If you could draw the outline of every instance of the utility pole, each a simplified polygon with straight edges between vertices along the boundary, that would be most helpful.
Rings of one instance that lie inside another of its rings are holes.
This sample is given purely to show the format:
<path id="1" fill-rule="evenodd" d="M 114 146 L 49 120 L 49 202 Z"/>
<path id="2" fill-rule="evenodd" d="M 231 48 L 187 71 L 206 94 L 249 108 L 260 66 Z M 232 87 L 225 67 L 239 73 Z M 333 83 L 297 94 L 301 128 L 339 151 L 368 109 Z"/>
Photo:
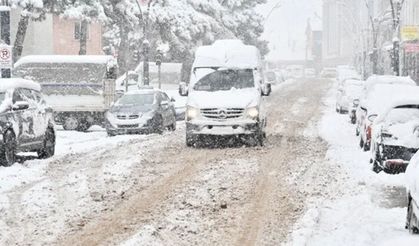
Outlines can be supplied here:
<path id="1" fill-rule="evenodd" d="M 10 38 L 10 8 L 7 1 L 2 1 L 2 6 L 0 6 L 0 26 L 1 24 L 0 31 L 0 37 L 2 41 L 5 45 L 10 46 L 11 43 Z M 1 77 L 4 78 L 11 78 L 11 68 L 7 68 L 5 69 L 1 69 Z M 3 53 L 6 51 L 2 51 L 1 57 L 9 55 L 9 59 L 11 59 L 11 52 L 8 52 L 8 54 Z"/>
<path id="2" fill-rule="evenodd" d="M 393 43 L 392 65 L 394 73 L 396 76 L 400 76 L 400 15 L 404 1 L 404 0 L 394 2 L 394 0 L 390 0 L 391 10 L 392 10 L 393 26 L 393 31 L 394 37 L 392 41 Z"/>
<path id="3" fill-rule="evenodd" d="M 161 51 L 162 50 L 158 50 L 157 52 L 156 59 L 156 64 L 158 68 L 158 88 L 161 89 L 161 71 L 162 59 L 163 55 Z"/>

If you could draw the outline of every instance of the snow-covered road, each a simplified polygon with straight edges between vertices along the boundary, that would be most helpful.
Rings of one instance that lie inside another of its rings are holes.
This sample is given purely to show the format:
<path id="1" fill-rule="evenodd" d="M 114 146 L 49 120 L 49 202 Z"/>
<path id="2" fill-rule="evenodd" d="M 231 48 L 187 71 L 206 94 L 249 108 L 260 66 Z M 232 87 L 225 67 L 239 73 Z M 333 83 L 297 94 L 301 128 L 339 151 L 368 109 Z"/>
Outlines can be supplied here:
<path id="1" fill-rule="evenodd" d="M 57 155 L 48 160 L 37 160 L 25 155 L 23 164 L 16 164 L 8 168 L 0 167 L 0 245 L 46 245 L 169 245 L 278 245 L 282 243 L 293 245 L 373 245 L 401 238 L 411 240 L 403 226 L 405 213 L 403 176 L 377 175 L 370 171 L 367 155 L 358 149 L 352 127 L 345 116 L 337 115 L 333 110 L 333 88 L 329 90 L 331 82 L 327 80 L 298 80 L 277 86 L 269 100 L 268 144 L 264 147 L 251 148 L 238 146 L 230 148 L 186 148 L 184 141 L 184 125 L 180 124 L 176 132 L 161 135 L 108 137 L 101 128 L 85 133 L 58 131 Z"/>

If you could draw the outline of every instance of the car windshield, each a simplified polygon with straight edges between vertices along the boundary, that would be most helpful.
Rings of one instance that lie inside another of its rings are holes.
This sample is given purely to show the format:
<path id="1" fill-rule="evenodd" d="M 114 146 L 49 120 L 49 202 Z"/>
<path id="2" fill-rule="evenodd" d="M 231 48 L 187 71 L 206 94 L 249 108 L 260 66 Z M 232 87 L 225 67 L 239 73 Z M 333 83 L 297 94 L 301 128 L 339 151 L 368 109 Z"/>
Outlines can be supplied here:
<path id="1" fill-rule="evenodd" d="M 396 108 L 390 111 L 386 118 L 385 119 L 386 124 L 388 125 L 403 124 L 412 121 L 419 121 L 419 105 L 412 107 L 410 107 Z"/>
<path id="2" fill-rule="evenodd" d="M 232 88 L 239 89 L 250 88 L 254 87 L 254 78 L 252 69 L 227 69 L 225 70 L 218 70 L 207 75 L 202 78 L 194 85 L 193 89 L 197 91 L 218 91 L 222 90 L 224 91 L 234 89 Z"/>
<path id="3" fill-rule="evenodd" d="M 356 85 L 350 84 L 345 86 L 345 92 L 347 96 L 350 96 L 354 98 L 359 98 L 360 94 L 361 95 L 363 87 L 359 85 Z"/>
<path id="4" fill-rule="evenodd" d="M 128 94 L 130 95 L 125 95 L 118 100 L 116 104 L 116 105 L 121 106 L 133 105 L 134 106 L 141 106 L 152 105 L 154 102 L 154 94 Z"/>

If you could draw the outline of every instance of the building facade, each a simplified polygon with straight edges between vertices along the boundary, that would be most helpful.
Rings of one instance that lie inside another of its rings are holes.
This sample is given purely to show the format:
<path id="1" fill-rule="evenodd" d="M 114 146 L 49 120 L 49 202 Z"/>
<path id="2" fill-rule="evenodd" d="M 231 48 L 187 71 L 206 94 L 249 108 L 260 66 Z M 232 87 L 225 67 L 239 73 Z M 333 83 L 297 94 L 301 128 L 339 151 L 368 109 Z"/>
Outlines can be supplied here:
<path id="1" fill-rule="evenodd" d="M 23 56 L 28 55 L 78 55 L 80 46 L 79 36 L 80 28 L 80 22 L 75 20 L 64 19 L 52 14 L 47 14 L 45 20 L 41 21 L 30 21 L 27 30 L 23 47 Z M 103 54 L 102 45 L 102 27 L 100 23 L 90 23 L 88 27 L 87 54 L 90 55 L 98 55 Z M 11 14 L 11 44 L 13 45 L 15 38 L 20 17 L 21 9 L 12 9 Z"/>
<path id="2" fill-rule="evenodd" d="M 419 82 L 419 0 L 405 0 L 405 3 L 403 7 L 401 12 L 400 35 L 400 64 L 401 74 L 405 76 L 409 76 L 417 82 Z"/>

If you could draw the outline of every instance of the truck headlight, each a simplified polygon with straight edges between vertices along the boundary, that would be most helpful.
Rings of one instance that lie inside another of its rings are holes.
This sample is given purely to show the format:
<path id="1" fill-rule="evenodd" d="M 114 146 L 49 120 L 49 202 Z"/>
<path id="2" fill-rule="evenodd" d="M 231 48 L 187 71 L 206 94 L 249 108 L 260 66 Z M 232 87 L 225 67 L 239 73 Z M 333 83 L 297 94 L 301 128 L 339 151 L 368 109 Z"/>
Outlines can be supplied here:
<path id="1" fill-rule="evenodd" d="M 246 112 L 247 117 L 251 118 L 252 119 L 257 119 L 259 115 L 259 109 L 256 107 L 250 107 L 252 108 L 248 108 Z"/>
<path id="2" fill-rule="evenodd" d="M 188 106 L 186 111 L 186 115 L 187 121 L 193 120 L 194 119 L 198 117 L 200 113 L 199 109 L 189 106 Z"/>

